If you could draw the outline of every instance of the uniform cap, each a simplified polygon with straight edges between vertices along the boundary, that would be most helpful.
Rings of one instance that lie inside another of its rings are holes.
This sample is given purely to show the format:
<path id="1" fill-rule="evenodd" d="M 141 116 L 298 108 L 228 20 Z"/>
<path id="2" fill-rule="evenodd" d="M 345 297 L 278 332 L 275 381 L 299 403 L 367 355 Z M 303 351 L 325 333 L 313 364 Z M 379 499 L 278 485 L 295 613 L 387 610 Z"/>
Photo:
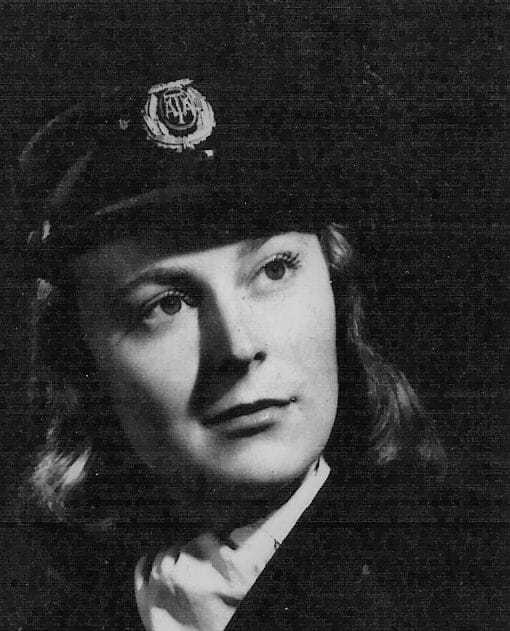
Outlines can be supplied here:
<path id="1" fill-rule="evenodd" d="M 69 256 L 86 249 L 121 227 L 159 221 L 175 234 L 195 240 L 197 245 L 212 237 L 243 238 L 256 234 L 296 230 L 314 231 L 332 216 L 338 197 L 334 184 L 338 166 L 334 150 L 337 139 L 332 103 L 324 91 L 288 94 L 283 84 L 269 80 L 249 81 L 224 80 L 196 81 L 188 77 L 119 87 L 106 94 L 90 96 L 55 117 L 32 138 L 21 155 L 18 197 L 31 229 L 30 244 L 37 275 L 56 276 Z"/>

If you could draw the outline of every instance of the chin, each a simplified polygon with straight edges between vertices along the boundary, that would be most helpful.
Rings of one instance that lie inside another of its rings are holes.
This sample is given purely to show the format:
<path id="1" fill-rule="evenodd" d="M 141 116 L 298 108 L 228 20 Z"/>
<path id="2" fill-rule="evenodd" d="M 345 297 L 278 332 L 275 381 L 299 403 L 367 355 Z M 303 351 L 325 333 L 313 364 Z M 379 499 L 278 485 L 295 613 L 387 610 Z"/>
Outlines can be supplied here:
<path id="1" fill-rule="evenodd" d="M 250 492 L 250 497 L 267 495 L 275 490 L 295 482 L 306 473 L 309 468 L 319 457 L 322 450 L 318 450 L 298 458 L 293 454 L 287 454 L 283 457 L 269 454 L 264 458 L 254 459 L 250 462 L 231 463 L 229 467 L 225 463 L 220 467 L 205 474 L 214 481 L 212 484 L 218 493 L 224 492 L 233 495 Z"/>

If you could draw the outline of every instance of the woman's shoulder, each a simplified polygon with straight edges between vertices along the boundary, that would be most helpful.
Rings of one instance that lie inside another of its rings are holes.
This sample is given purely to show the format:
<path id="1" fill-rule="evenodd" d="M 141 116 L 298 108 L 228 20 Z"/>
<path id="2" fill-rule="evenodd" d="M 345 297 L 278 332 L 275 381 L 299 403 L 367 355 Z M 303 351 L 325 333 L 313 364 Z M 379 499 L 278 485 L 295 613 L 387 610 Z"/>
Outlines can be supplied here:
<path id="1" fill-rule="evenodd" d="M 42 518 L 20 520 L 18 514 L 13 521 L 5 521 L 0 528 L 0 545 L 2 564 L 0 584 L 0 608 L 1 628 L 7 631 L 35 631 L 52 630 L 73 631 L 77 629 L 114 629 L 113 622 L 119 618 L 116 611 L 120 598 L 133 597 L 131 561 L 123 553 L 125 549 L 124 541 L 116 541 L 115 532 L 99 533 L 79 522 L 63 522 Z M 140 628 L 126 623 L 123 628 Z"/>
<path id="2" fill-rule="evenodd" d="M 430 481 L 406 476 L 344 476 L 332 474 L 275 555 L 239 609 L 229 630 L 260 628 L 311 629 L 335 628 L 370 629 L 505 629 L 509 620 L 504 608 L 502 542 L 494 544 L 495 532 L 487 533 L 478 525 L 456 521 L 443 504 L 449 501 L 444 485 L 438 491 Z"/>
<path id="3" fill-rule="evenodd" d="M 430 622 L 419 624 L 423 628 L 447 628 L 445 621 L 455 616 L 454 629 L 504 629 L 510 624 L 509 595 L 506 585 L 509 568 L 507 551 L 509 540 L 508 522 L 502 519 L 501 497 L 497 490 L 475 482 L 482 479 L 472 468 L 469 481 L 462 467 L 453 462 L 443 477 L 437 479 L 413 470 L 397 467 L 380 475 L 354 476 L 331 485 L 330 500 L 324 502 L 333 510 L 328 519 L 336 520 L 337 533 L 349 533 L 351 544 L 360 548 L 364 560 L 361 568 L 379 579 L 379 584 L 390 588 L 398 604 L 406 610 L 428 612 Z M 330 546 L 341 564 L 344 554 L 344 544 L 335 547 L 332 541 Z"/>
<path id="4" fill-rule="evenodd" d="M 0 545 L 2 565 L 0 596 L 0 609 L 3 628 L 10 630 L 40 628 L 45 629 L 61 622 L 61 613 L 64 602 L 77 601 L 81 591 L 65 563 L 57 562 L 57 551 L 61 552 L 61 562 L 66 554 L 63 548 L 65 543 L 58 531 L 53 528 L 48 529 L 48 525 L 33 523 L 4 523 L 0 529 Z"/>

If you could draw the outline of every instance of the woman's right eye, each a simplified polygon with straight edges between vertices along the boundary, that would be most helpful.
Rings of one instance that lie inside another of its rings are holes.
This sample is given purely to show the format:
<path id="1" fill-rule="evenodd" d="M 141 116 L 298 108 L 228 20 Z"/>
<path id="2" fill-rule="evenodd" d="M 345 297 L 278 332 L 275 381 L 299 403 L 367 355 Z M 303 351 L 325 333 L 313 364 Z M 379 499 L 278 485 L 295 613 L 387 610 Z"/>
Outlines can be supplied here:
<path id="1" fill-rule="evenodd" d="M 182 292 L 172 290 L 164 293 L 143 306 L 140 316 L 140 320 L 145 324 L 155 324 L 172 319 L 175 316 L 185 307 L 193 308 L 196 304 L 195 300 L 191 297 Z"/>
<path id="2" fill-rule="evenodd" d="M 164 313 L 168 315 L 174 315 L 180 311 L 182 306 L 182 298 L 179 296 L 170 294 L 163 297 L 159 302 L 159 306 Z"/>

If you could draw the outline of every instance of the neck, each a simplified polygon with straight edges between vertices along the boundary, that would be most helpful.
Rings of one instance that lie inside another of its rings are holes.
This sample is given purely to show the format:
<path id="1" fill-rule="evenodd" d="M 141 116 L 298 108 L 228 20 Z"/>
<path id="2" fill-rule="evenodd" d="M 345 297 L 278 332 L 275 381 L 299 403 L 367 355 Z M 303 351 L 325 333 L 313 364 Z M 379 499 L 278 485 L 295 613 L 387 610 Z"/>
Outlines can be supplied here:
<path id="1" fill-rule="evenodd" d="M 174 505 L 177 511 L 178 521 L 185 524 L 185 530 L 189 533 L 190 529 L 194 531 L 212 530 L 219 534 L 228 533 L 239 527 L 251 524 L 266 517 L 285 503 L 295 492 L 299 487 L 306 473 L 288 483 L 263 489 L 243 487 L 227 488 L 223 485 L 219 489 L 209 484 L 200 491 Z"/>

